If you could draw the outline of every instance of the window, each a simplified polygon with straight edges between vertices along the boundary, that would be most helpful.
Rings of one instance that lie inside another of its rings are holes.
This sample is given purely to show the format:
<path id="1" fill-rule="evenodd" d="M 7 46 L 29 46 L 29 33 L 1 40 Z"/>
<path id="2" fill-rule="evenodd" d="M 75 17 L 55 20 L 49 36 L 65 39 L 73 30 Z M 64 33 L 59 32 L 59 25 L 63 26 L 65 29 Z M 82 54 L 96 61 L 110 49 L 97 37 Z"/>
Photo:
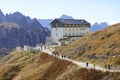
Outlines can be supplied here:
<path id="1" fill-rule="evenodd" d="M 75 26 L 78 27 L 78 24 Z"/>
<path id="2" fill-rule="evenodd" d="M 67 27 L 67 24 L 63 25 L 66 27 Z"/>
<path id="3" fill-rule="evenodd" d="M 80 30 L 85 30 L 85 28 L 80 28 Z"/>
<path id="4" fill-rule="evenodd" d="M 74 37 L 74 32 L 73 35 Z"/>
<path id="5" fill-rule="evenodd" d="M 65 36 L 67 36 L 67 33 L 65 33 Z"/>
<path id="6" fill-rule="evenodd" d="M 69 37 L 71 34 L 72 33 L 69 33 Z"/>
<path id="7" fill-rule="evenodd" d="M 84 28 L 82 28 L 82 30 L 87 30 Z"/>
<path id="8" fill-rule="evenodd" d="M 71 26 L 74 27 L 74 24 Z"/>
<path id="9" fill-rule="evenodd" d="M 80 31 L 79 35 L 81 36 L 82 34 Z"/>
<path id="10" fill-rule="evenodd" d="M 76 33 L 76 36 L 78 36 L 78 33 Z"/>
<path id="11" fill-rule="evenodd" d="M 69 26 L 70 27 L 71 27 L 70 23 Z"/>

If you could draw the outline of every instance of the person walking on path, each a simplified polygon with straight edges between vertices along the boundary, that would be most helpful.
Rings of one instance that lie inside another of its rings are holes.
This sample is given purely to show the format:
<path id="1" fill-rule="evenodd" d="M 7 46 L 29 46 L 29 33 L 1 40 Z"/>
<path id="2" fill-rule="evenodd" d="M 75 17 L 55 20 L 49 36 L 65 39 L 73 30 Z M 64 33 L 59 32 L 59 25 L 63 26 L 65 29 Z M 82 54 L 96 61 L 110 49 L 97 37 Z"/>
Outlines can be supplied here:
<path id="1" fill-rule="evenodd" d="M 88 62 L 86 62 L 86 67 L 88 67 Z"/>

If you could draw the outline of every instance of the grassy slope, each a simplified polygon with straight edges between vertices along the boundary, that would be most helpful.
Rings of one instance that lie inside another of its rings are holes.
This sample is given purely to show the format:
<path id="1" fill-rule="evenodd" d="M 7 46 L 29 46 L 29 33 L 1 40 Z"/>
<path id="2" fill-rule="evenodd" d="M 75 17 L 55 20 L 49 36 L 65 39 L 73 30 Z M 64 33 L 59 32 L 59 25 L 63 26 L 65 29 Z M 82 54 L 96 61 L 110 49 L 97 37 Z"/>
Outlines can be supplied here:
<path id="1" fill-rule="evenodd" d="M 110 80 L 112 77 L 112 80 L 116 80 L 120 79 L 120 73 L 113 73 L 98 71 L 90 69 L 90 70 L 85 69 L 78 66 L 68 61 L 62 60 L 55 57 L 49 55 L 45 53 L 37 53 L 19 52 L 13 51 L 8 55 L 0 59 L 0 80 L 101 80 L 99 79 L 106 80 Z"/>
<path id="2" fill-rule="evenodd" d="M 88 60 L 86 61 L 96 62 L 97 60 L 97 64 L 99 61 L 102 65 L 103 64 L 106 62 L 106 64 L 120 65 L 120 23 L 113 25 L 103 30 L 95 32 L 85 36 L 85 37 L 82 38 L 66 46 L 62 46 L 57 48 L 56 51 L 57 51 L 61 54 L 72 55 L 72 56 L 74 59 L 82 61 L 82 60 L 84 61 Z M 115 56 L 115 58 L 112 57 Z"/>
<path id="3" fill-rule="evenodd" d="M 53 80 L 59 76 L 59 78 L 62 78 L 58 75 L 60 75 L 71 68 L 75 66 L 76 68 L 77 66 L 73 64 L 72 63 L 67 61 L 61 60 L 52 56 L 47 55 L 49 54 L 43 53 L 34 53 L 22 52 L 18 52 L 14 51 L 12 52 L 8 55 L 4 57 L 1 59 L 0 60 L 0 80 L 11 80 L 13 78 L 14 78 L 13 80 L 44 80 L 45 79 L 50 80 L 48 79 Z M 72 67 L 69 67 L 70 66 Z"/>

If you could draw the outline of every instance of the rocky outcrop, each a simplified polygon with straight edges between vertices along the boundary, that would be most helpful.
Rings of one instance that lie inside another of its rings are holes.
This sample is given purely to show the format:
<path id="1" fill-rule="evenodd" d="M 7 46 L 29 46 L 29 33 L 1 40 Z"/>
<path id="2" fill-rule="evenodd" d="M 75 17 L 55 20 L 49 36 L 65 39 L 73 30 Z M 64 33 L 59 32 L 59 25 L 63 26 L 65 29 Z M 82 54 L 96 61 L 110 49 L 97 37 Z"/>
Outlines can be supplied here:
<path id="1" fill-rule="evenodd" d="M 6 22 L 5 23 L 1 23 L 0 26 L 0 48 L 4 48 L 11 49 L 16 47 L 17 46 L 23 45 L 24 41 L 23 38 L 25 34 L 26 30 L 25 32 L 25 29 L 21 26 L 14 23 Z"/>
<path id="2" fill-rule="evenodd" d="M 0 23 L 4 21 L 5 21 L 5 17 L 1 10 L 0 11 Z"/>
<path id="3" fill-rule="evenodd" d="M 11 49 L 16 47 L 17 46 L 29 45 L 30 46 L 36 46 L 36 44 L 41 43 L 45 43 L 46 39 L 45 41 L 47 35 L 46 34 L 45 30 L 35 18 L 31 23 L 28 28 L 30 29 L 26 29 L 26 28 L 15 23 L 5 22 L 0 24 L 0 48 L 6 48 Z"/>
<path id="4" fill-rule="evenodd" d="M 30 46 L 36 46 L 36 44 L 40 43 L 44 44 L 46 40 L 46 36 L 49 36 L 50 35 L 50 31 L 46 28 L 45 28 L 39 23 L 37 19 L 32 19 L 28 16 L 25 16 L 19 12 L 16 12 L 12 14 L 11 13 L 9 14 L 4 15 L 0 9 L 0 49 L 4 48 L 8 49 L 12 49 L 16 47 L 17 46 L 29 45 Z"/>

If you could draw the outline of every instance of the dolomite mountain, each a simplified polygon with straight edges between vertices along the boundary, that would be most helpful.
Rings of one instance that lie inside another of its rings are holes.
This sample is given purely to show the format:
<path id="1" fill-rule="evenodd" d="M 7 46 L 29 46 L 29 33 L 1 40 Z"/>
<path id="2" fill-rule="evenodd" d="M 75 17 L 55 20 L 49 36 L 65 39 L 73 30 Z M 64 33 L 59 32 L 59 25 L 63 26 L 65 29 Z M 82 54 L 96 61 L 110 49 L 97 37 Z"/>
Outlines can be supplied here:
<path id="1" fill-rule="evenodd" d="M 50 35 L 50 31 L 46 28 L 41 25 L 36 18 L 32 19 L 30 17 L 26 16 L 25 16 L 19 12 L 16 12 L 12 14 L 11 13 L 9 14 L 4 15 L 0 9 L 0 55 L 2 51 L 3 54 L 4 52 L 2 50 L 6 51 L 4 50 L 7 49 L 12 49 L 18 46 L 28 45 L 31 46 L 36 46 L 36 44 L 41 43 L 43 43 L 43 45 L 46 41 L 46 36 L 49 36 Z"/>

